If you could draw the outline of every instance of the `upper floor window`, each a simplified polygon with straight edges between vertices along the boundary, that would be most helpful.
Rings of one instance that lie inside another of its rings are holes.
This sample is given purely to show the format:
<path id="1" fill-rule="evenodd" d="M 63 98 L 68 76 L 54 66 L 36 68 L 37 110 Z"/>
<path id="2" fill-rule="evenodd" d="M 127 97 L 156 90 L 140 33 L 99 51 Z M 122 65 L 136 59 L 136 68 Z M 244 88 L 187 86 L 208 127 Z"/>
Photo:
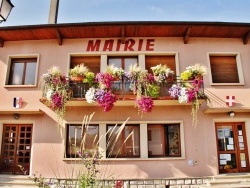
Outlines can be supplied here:
<path id="1" fill-rule="evenodd" d="M 240 85 L 244 84 L 243 75 L 239 54 L 226 55 L 224 54 L 210 54 L 209 57 L 210 64 L 211 78 L 211 83 L 214 85 Z"/>
<path id="2" fill-rule="evenodd" d="M 176 70 L 175 55 L 149 55 L 151 56 L 147 55 L 149 56 L 145 56 L 145 63 L 146 71 L 147 69 L 149 73 L 152 73 L 151 67 L 153 67 L 160 64 L 165 65 L 166 65 L 172 70 L 173 70 L 175 75 L 177 74 Z"/>
<path id="3" fill-rule="evenodd" d="M 180 157 L 181 155 L 181 151 L 180 124 L 149 124 L 148 127 L 148 156 L 151 157 Z"/>
<path id="4" fill-rule="evenodd" d="M 123 70 L 127 72 L 128 70 L 129 72 L 129 67 L 135 65 L 133 64 L 138 64 L 138 58 L 136 57 L 131 57 L 127 56 L 129 57 L 109 57 L 108 60 L 108 65 L 113 65 L 118 68 L 122 68 Z"/>
<path id="5" fill-rule="evenodd" d="M 83 64 L 89 68 L 90 70 L 91 71 L 96 74 L 100 72 L 100 56 L 71 56 L 70 59 L 70 68 L 74 68 L 76 65 Z"/>
<path id="6" fill-rule="evenodd" d="M 38 64 L 37 62 L 37 58 L 33 58 L 10 58 L 10 62 L 9 73 L 7 81 L 7 85 L 36 85 L 36 77 Z"/>
<path id="7" fill-rule="evenodd" d="M 99 129 L 98 125 L 96 125 L 92 124 L 85 127 L 80 124 L 68 124 L 67 126 L 67 130 L 66 149 L 66 156 L 70 158 L 71 157 L 78 157 L 78 152 L 82 151 L 83 149 L 92 150 L 90 149 L 95 149 L 98 147 L 99 133 L 98 135 Z"/>
<path id="8" fill-rule="evenodd" d="M 106 141 L 107 147 L 106 157 L 109 158 L 127 158 L 140 157 L 140 136 L 139 125 L 124 125 L 126 126 L 118 125 L 113 125 L 109 124 L 108 126 L 107 124 L 107 137 Z"/>
<path id="9" fill-rule="evenodd" d="M 126 57 L 109 57 L 108 60 L 108 65 L 114 65 L 114 67 L 121 68 L 126 72 L 128 72 L 130 67 L 136 64 L 138 65 L 138 58 L 136 57 L 124 56 Z M 121 91 L 124 90 L 126 92 L 130 92 L 130 82 L 126 82 L 126 80 L 122 80 L 124 81 L 117 81 L 114 85 L 113 83 L 112 89 L 115 90 Z"/>

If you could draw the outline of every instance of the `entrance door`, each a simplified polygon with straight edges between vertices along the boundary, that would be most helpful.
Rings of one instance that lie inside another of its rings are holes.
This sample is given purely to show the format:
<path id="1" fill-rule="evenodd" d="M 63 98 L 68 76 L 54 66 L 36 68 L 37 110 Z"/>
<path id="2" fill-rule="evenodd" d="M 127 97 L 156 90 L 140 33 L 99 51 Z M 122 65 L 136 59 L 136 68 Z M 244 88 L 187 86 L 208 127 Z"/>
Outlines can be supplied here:
<path id="1" fill-rule="evenodd" d="M 245 125 L 242 121 L 241 123 L 216 123 L 216 131 L 217 143 L 218 159 L 219 173 L 229 173 L 246 172 L 250 170 L 249 165 L 249 164 L 246 135 L 245 130 Z"/>
<path id="2" fill-rule="evenodd" d="M 31 147 L 32 141 L 32 125 L 23 125 L 9 124 L 5 124 L 3 127 L 2 145 L 1 150 L 1 161 L 0 172 L 4 174 L 21 174 L 26 173 L 24 174 L 29 174 L 30 160 Z M 20 169 L 19 164 L 23 169 L 23 171 Z"/>

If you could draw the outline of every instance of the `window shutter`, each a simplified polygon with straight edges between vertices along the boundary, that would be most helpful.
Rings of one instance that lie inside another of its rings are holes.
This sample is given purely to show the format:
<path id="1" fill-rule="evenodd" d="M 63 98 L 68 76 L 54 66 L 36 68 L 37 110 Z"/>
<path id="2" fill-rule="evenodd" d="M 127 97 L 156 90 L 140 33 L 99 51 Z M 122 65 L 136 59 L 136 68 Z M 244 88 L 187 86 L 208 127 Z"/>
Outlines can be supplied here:
<path id="1" fill-rule="evenodd" d="M 146 68 L 150 74 L 151 72 L 152 74 L 152 70 L 150 68 L 157 65 L 161 64 L 163 65 L 167 65 L 170 69 L 174 71 L 174 74 L 176 74 L 175 55 L 174 57 L 174 55 L 171 55 L 167 56 L 146 56 L 145 58 L 146 64 Z"/>
<path id="2" fill-rule="evenodd" d="M 212 79 L 213 83 L 239 83 L 238 68 L 237 70 L 236 56 L 210 56 L 210 62 L 212 75 Z"/>
<path id="3" fill-rule="evenodd" d="M 70 68 L 75 68 L 73 67 L 79 64 L 83 64 L 82 63 L 90 69 L 90 71 L 94 72 L 96 75 L 99 71 L 100 73 L 100 56 L 72 56 L 71 59 Z"/>

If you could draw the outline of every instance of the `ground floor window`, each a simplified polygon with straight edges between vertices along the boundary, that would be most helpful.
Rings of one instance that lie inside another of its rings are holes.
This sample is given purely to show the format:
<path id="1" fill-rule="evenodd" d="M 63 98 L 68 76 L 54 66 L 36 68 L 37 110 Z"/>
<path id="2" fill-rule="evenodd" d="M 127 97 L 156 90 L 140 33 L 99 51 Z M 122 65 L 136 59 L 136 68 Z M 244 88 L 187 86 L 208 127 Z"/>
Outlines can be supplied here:
<path id="1" fill-rule="evenodd" d="M 149 125 L 148 126 L 148 156 L 151 157 L 180 157 L 181 155 L 180 134 L 180 125 L 178 124 L 151 124 Z"/>
<path id="2" fill-rule="evenodd" d="M 140 157 L 140 138 L 139 125 L 116 125 L 108 124 L 107 127 L 107 137 L 106 141 L 107 147 L 106 157 L 109 158 L 114 158 L 118 157 L 123 158 L 127 158 Z"/>
<path id="3" fill-rule="evenodd" d="M 93 125 L 83 126 L 80 124 L 68 124 L 67 127 L 67 137 L 66 152 L 66 156 L 69 158 L 74 157 L 78 157 L 78 152 L 79 152 L 85 149 L 89 150 L 98 148 L 98 144 L 99 134 L 98 135 L 99 129 L 98 131 L 99 127 L 98 125 Z"/>
<path id="4" fill-rule="evenodd" d="M 66 145 L 66 158 L 72 158 L 79 157 L 78 153 L 86 149 L 93 151 L 99 150 L 103 158 L 162 158 L 183 157 L 184 153 L 183 142 L 183 132 L 182 123 L 161 123 L 141 124 L 104 124 L 100 125 L 96 124 L 92 124 L 85 127 L 80 124 L 67 124 Z"/>

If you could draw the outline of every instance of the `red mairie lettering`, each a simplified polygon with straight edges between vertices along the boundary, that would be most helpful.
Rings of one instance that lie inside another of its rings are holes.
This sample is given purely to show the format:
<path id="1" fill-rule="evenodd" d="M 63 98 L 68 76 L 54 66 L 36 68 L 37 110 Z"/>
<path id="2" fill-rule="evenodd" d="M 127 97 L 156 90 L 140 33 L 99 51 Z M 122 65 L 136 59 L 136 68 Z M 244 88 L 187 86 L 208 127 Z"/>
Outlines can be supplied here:
<path id="1" fill-rule="evenodd" d="M 104 46 L 103 47 L 103 51 L 112 51 L 114 42 L 114 40 L 105 40 Z"/>
<path id="2" fill-rule="evenodd" d="M 96 39 L 95 44 L 93 40 L 89 40 L 88 42 L 87 51 L 99 51 L 100 46 L 101 42 L 101 40 L 97 40 Z"/>
<path id="3" fill-rule="evenodd" d="M 126 39 L 125 42 L 119 39 L 115 40 L 115 39 L 102 40 L 99 39 L 95 40 L 89 40 L 88 42 L 86 51 L 129 51 L 144 51 L 142 50 L 149 51 L 154 51 L 155 41 L 155 39 L 141 39 L 137 40 L 133 39 Z"/>

